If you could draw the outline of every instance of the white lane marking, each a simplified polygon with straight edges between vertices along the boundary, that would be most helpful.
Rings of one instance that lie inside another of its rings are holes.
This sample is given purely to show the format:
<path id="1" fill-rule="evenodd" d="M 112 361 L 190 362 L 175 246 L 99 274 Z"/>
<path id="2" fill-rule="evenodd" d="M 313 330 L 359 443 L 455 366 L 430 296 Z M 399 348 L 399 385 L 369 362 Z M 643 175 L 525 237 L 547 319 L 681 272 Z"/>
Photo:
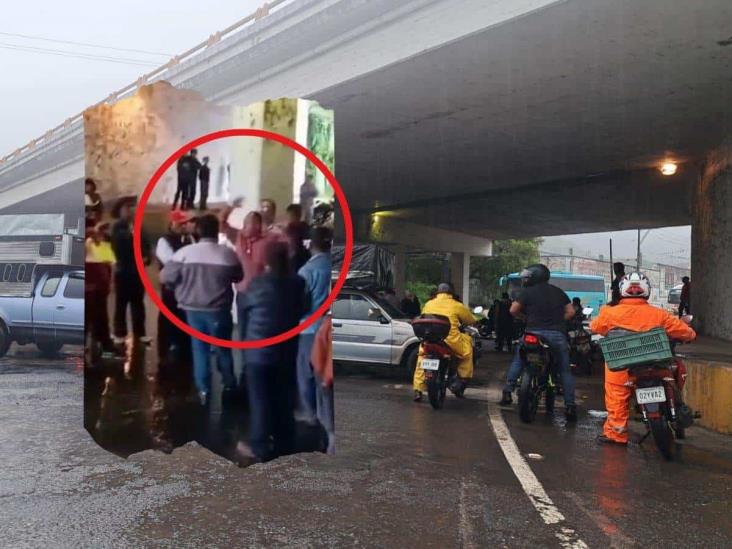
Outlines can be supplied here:
<path id="1" fill-rule="evenodd" d="M 580 495 L 574 492 L 568 491 L 564 491 L 565 495 L 575 503 L 579 509 L 595 522 L 599 530 L 603 532 L 610 540 L 610 549 L 618 549 L 626 547 L 633 547 L 638 545 L 635 540 L 625 535 L 601 512 L 590 509 L 583 501 Z"/>
<path id="2" fill-rule="evenodd" d="M 521 454 L 507 426 L 497 405 L 489 402 L 488 408 L 490 421 L 496 437 L 505 457 L 522 487 L 532 504 L 539 513 L 546 525 L 554 525 L 558 527 L 554 534 L 563 548 L 580 549 L 588 548 L 587 544 L 581 540 L 573 529 L 563 525 L 566 519 L 548 495 L 539 481 Z"/>
<path id="3" fill-rule="evenodd" d="M 471 549 L 479 547 L 475 541 L 475 534 L 471 519 L 471 515 L 468 503 L 468 491 L 470 487 L 468 483 L 463 480 L 460 486 L 459 509 L 459 535 L 462 548 Z"/>

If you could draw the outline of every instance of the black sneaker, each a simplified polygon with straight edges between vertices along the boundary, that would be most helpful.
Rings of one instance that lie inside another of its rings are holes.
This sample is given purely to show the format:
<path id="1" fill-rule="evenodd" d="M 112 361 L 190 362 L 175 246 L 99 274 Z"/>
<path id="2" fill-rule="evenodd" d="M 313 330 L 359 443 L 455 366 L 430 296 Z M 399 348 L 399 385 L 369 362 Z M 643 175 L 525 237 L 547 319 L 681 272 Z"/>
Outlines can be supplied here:
<path id="1" fill-rule="evenodd" d="M 497 403 L 501 406 L 508 406 L 512 404 L 512 393 L 508 391 L 503 391 L 502 395 L 502 399 Z"/>
<path id="2" fill-rule="evenodd" d="M 565 417 L 568 423 L 569 422 L 576 422 L 577 420 L 577 412 L 576 405 L 567 405 L 565 411 Z"/>
<path id="3" fill-rule="evenodd" d="M 199 401 L 201 406 L 206 407 L 210 402 L 208 393 L 202 391 L 198 393 Z"/>
<path id="4" fill-rule="evenodd" d="M 605 435 L 604 434 L 597 437 L 597 442 L 601 444 L 612 445 L 627 447 L 629 443 L 625 442 L 622 442 L 611 439 Z"/>
<path id="5" fill-rule="evenodd" d="M 222 406 L 229 408 L 235 405 L 237 400 L 237 391 L 236 387 L 228 387 L 223 389 L 222 394 Z"/>
<path id="6" fill-rule="evenodd" d="M 423 397 L 422 392 L 417 390 L 414 391 L 413 400 L 415 402 L 421 402 Z"/>

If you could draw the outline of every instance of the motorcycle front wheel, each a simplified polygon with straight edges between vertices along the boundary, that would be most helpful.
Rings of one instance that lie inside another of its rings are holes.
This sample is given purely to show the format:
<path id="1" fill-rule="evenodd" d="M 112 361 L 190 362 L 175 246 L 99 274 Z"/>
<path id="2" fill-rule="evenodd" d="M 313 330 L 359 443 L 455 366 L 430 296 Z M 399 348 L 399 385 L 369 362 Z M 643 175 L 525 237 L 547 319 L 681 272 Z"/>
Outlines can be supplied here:
<path id="1" fill-rule="evenodd" d="M 665 417 L 661 416 L 662 417 L 649 419 L 649 425 L 654 440 L 660 452 L 666 460 L 671 461 L 674 457 L 674 435 Z"/>
<path id="2" fill-rule="evenodd" d="M 436 411 L 443 406 L 446 393 L 447 385 L 445 366 L 441 365 L 438 371 L 433 373 L 431 377 L 427 382 L 427 389 L 429 402 Z"/>
<path id="3" fill-rule="evenodd" d="M 521 384 L 519 389 L 518 398 L 519 415 L 522 421 L 526 423 L 531 423 L 535 418 L 537 412 L 540 395 L 537 376 L 524 369 L 521 379 Z"/>

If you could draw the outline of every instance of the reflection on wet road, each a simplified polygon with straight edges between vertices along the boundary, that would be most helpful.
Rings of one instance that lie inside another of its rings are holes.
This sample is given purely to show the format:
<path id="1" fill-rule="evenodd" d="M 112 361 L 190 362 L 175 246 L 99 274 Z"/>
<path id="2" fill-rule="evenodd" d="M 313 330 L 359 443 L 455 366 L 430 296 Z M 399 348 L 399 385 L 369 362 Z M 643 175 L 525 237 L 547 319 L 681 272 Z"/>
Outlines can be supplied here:
<path id="1" fill-rule="evenodd" d="M 338 454 L 303 453 L 243 469 L 191 442 L 166 455 L 159 451 L 140 452 L 123 459 L 98 446 L 82 427 L 82 381 L 78 357 L 57 361 L 11 357 L 0 360 L 0 547 L 166 547 L 170 546 L 245 547 L 560 547 L 551 525 L 542 521 L 504 457 L 489 420 L 488 401 L 499 396 L 495 380 L 501 376 L 508 359 L 488 352 L 478 371 L 485 385 L 468 391 L 466 400 L 448 399 L 443 410 L 435 413 L 428 404 L 412 404 L 409 382 L 372 375 L 339 375 L 336 394 L 336 417 L 339 440 Z M 665 463 L 649 443 L 628 448 L 598 447 L 594 439 L 602 423 L 585 412 L 601 407 L 601 380 L 581 378 L 579 382 L 580 422 L 568 429 L 561 415 L 524 426 L 513 408 L 500 412 L 522 456 L 576 535 L 590 547 L 728 547 L 732 534 L 732 439 L 696 427 L 689 430 L 681 463 Z M 151 423 L 137 405 L 129 405 L 119 415 L 141 418 L 131 421 L 136 432 L 146 433 Z M 153 384 L 157 368 L 149 367 L 152 379 L 125 380 L 122 363 L 97 382 L 102 391 L 106 376 L 127 383 Z M 173 403 L 187 402 L 184 389 L 172 382 Z M 182 409 L 174 406 L 162 416 L 169 422 Z M 221 421 L 218 403 L 210 413 L 214 424 Z M 153 446 L 153 436 L 145 435 L 138 448 Z M 186 437 L 167 431 L 174 445 Z"/>
<path id="2" fill-rule="evenodd" d="M 212 375 L 212 401 L 206 408 L 200 404 L 193 384 L 191 363 L 181 362 L 173 364 L 158 361 L 151 347 L 128 341 L 123 356 L 102 358 L 85 368 L 84 405 L 84 425 L 96 442 L 106 449 L 123 457 L 149 449 L 170 453 L 176 448 L 191 441 L 195 441 L 221 456 L 241 464 L 246 464 L 249 418 L 245 386 L 241 385 L 236 395 L 222 403 L 222 389 L 217 372 Z M 318 426 L 313 427 L 298 421 L 296 451 L 324 451 L 324 431 Z"/>

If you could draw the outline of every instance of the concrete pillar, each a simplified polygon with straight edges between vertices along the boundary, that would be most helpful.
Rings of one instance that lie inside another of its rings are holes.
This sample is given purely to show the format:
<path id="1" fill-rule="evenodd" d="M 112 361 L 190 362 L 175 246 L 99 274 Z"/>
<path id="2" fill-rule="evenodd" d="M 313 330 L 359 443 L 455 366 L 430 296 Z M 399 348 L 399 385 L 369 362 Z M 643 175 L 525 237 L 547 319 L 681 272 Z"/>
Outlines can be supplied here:
<path id="1" fill-rule="evenodd" d="M 406 289 L 406 275 L 407 253 L 406 246 L 402 245 L 398 245 L 392 248 L 395 253 L 394 282 L 394 288 L 398 297 L 402 298 Z"/>
<path id="2" fill-rule="evenodd" d="M 694 197 L 692 233 L 692 274 L 691 311 L 695 318 L 695 324 L 702 334 L 732 340 L 732 142 L 709 157 L 696 187 Z"/>
<path id="3" fill-rule="evenodd" d="M 465 253 L 450 253 L 450 270 L 451 282 L 464 304 L 469 305 L 469 285 L 470 263 L 470 255 Z"/>

